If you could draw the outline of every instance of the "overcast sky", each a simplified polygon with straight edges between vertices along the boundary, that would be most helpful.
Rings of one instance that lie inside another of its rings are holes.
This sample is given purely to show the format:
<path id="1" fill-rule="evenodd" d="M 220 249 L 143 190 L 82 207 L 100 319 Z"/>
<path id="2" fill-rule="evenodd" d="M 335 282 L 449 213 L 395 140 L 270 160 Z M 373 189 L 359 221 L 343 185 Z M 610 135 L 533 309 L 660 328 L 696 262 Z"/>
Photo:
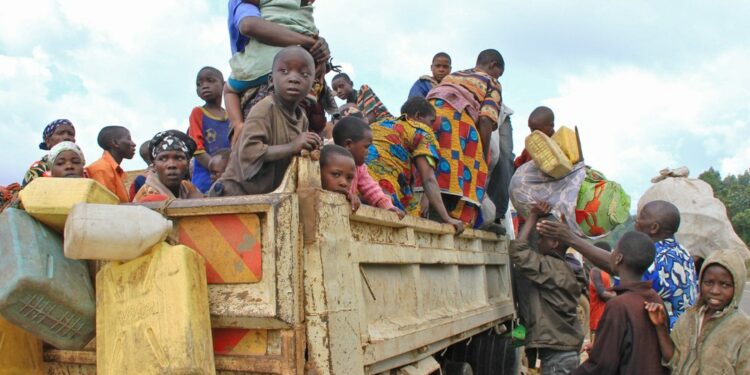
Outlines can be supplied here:
<path id="1" fill-rule="evenodd" d="M 624 186 L 635 202 L 649 184 L 649 180 L 663 167 L 689 166 L 694 176 L 711 166 L 725 173 L 740 173 L 750 167 L 750 21 L 750 3 L 734 1 L 678 2 L 631 1 L 623 2 L 579 1 L 372 1 L 317 0 L 315 17 L 322 36 L 328 40 L 334 61 L 352 76 L 356 87 L 367 82 L 396 114 L 414 80 L 428 72 L 432 54 L 443 50 L 453 57 L 453 70 L 473 67 L 476 56 L 482 49 L 495 48 L 506 58 L 506 71 L 502 79 L 504 102 L 513 109 L 515 154 L 522 152 L 528 113 L 537 105 L 549 105 L 555 112 L 557 125 L 578 125 L 587 162 Z M 74 121 L 78 141 L 90 163 L 102 154 L 95 137 L 102 126 L 116 124 L 127 126 L 138 144 L 162 129 L 186 129 L 191 108 L 202 104 L 194 91 L 195 74 L 204 65 L 213 65 L 228 74 L 229 45 L 226 24 L 226 2 L 217 0 L 101 1 L 75 0 L 6 1 L 0 14 L 0 185 L 20 180 L 28 165 L 44 154 L 37 148 L 44 125 L 59 117 Z M 126 170 L 145 167 L 137 157 L 122 164 Z"/>

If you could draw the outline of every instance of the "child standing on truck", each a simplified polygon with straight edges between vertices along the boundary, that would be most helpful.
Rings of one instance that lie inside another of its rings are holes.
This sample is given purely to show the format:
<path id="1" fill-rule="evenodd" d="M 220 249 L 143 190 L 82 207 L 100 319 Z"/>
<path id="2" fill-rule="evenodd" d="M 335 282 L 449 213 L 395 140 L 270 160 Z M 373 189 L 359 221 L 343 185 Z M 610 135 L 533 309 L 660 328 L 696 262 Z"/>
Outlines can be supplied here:
<path id="1" fill-rule="evenodd" d="M 196 80 L 196 93 L 206 103 L 202 106 L 194 108 L 190 114 L 188 135 L 194 140 L 197 146 L 192 177 L 192 183 L 202 192 L 206 192 L 210 187 L 212 183 L 208 167 L 210 159 L 218 150 L 230 147 L 229 134 L 229 120 L 226 112 L 222 106 L 222 90 L 224 83 L 223 75 L 218 69 L 206 66 L 198 72 Z"/>
<path id="2" fill-rule="evenodd" d="M 362 119 L 352 116 L 347 116 L 339 121 L 333 130 L 333 137 L 335 144 L 343 147 L 351 153 L 354 159 L 356 166 L 356 172 L 351 188 L 351 193 L 356 196 L 362 198 L 367 204 L 394 212 L 401 218 L 405 217 L 405 212 L 394 206 L 391 200 L 374 180 L 369 173 L 365 160 L 369 148 L 373 142 L 373 136 L 369 126 Z"/>
<path id="3" fill-rule="evenodd" d="M 269 193 L 279 186 L 293 156 L 297 155 L 303 150 L 319 149 L 323 142 L 319 135 L 308 131 L 308 119 L 299 107 L 300 102 L 305 99 L 312 86 L 315 69 L 313 58 L 307 51 L 298 46 L 283 48 L 273 59 L 272 72 L 269 83 L 274 87 L 273 94 L 265 98 L 253 107 L 238 136 L 237 144 L 233 147 L 228 166 L 221 178 L 215 183 L 209 194 L 213 196 L 230 196 Z"/>
<path id="4" fill-rule="evenodd" d="M 610 263 L 621 279 L 620 285 L 611 289 L 617 295 L 608 302 L 597 328 L 597 338 L 586 362 L 573 372 L 573 374 L 655 374 L 666 374 L 667 370 L 661 364 L 661 358 L 659 354 L 656 329 L 652 326 L 643 307 L 645 303 L 662 304 L 661 298 L 651 287 L 650 282 L 642 280 L 642 275 L 655 259 L 655 247 L 649 237 L 639 232 L 629 232 L 624 234 L 611 254 Z"/>
<path id="5" fill-rule="evenodd" d="M 565 260 L 566 244 L 550 237 L 540 236 L 535 251 L 529 246 L 529 238 L 540 217 L 548 215 L 551 208 L 548 203 L 544 202 L 535 205 L 520 232 L 517 240 L 511 241 L 509 254 L 517 274 L 516 282 L 519 299 L 519 314 L 523 324 L 527 329 L 525 344 L 527 351 L 537 351 L 541 362 L 541 374 L 568 374 L 579 365 L 579 353 L 583 340 L 583 331 L 577 316 L 577 307 L 581 289 L 573 271 Z"/>
<path id="6" fill-rule="evenodd" d="M 126 203 L 130 202 L 129 192 L 126 188 L 127 175 L 120 165 L 123 159 L 132 159 L 135 153 L 135 144 L 132 140 L 128 129 L 121 126 L 105 126 L 100 132 L 97 139 L 98 144 L 104 151 L 103 156 L 85 169 L 89 177 L 97 181 L 118 197 L 121 203 Z"/>
<path id="7" fill-rule="evenodd" d="M 324 190 L 340 193 L 345 195 L 350 202 L 352 207 L 352 211 L 356 211 L 360 205 L 360 201 L 356 195 L 351 190 L 357 172 L 354 158 L 350 152 L 345 148 L 334 144 L 323 146 L 320 157 L 321 185 Z"/>

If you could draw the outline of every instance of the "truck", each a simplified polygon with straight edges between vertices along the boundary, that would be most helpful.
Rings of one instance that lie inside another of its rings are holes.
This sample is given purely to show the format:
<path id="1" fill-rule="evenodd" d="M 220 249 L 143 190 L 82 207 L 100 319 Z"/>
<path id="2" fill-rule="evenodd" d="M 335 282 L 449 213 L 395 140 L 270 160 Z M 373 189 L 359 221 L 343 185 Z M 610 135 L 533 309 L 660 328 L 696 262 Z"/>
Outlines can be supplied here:
<path id="1" fill-rule="evenodd" d="M 516 358 L 507 333 L 515 316 L 507 238 L 490 232 L 468 229 L 457 237 L 452 226 L 410 216 L 400 219 L 395 213 L 363 205 L 355 213 L 343 195 L 321 190 L 319 164 L 309 157 L 294 158 L 279 188 L 270 194 L 144 203 L 175 222 L 169 240 L 189 247 L 205 257 L 216 374 L 425 374 L 436 373 L 479 374 L 511 373 Z M 45 347 L 44 370 L 47 374 L 96 374 L 96 338 L 79 352 Z"/>

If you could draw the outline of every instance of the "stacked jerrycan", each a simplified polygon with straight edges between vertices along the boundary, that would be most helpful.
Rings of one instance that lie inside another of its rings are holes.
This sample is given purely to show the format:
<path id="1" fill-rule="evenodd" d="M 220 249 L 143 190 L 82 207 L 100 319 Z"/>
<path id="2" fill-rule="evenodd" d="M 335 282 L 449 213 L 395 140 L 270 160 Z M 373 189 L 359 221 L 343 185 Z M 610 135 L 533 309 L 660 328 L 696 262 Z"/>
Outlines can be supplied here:
<path id="1" fill-rule="evenodd" d="M 97 329 L 97 371 L 101 374 L 144 373 L 177 373 L 214 374 L 205 268 L 201 257 L 185 246 L 171 246 L 164 242 L 173 225 L 159 214 L 141 206 L 117 205 L 117 198 L 94 180 L 41 178 L 28 185 L 20 194 L 25 211 L 7 208 L 0 216 L 0 255 L 5 261 L 0 263 L 0 314 L 13 325 L 0 321 L 0 350 L 0 369 L 10 369 L 11 374 L 41 374 L 41 340 L 61 349 L 80 350 L 93 338 Z M 85 260 L 112 260 L 97 273 L 96 300 Z M 4 348 L 13 346 L 13 355 Z M 64 241 L 57 232 L 65 232 Z"/>

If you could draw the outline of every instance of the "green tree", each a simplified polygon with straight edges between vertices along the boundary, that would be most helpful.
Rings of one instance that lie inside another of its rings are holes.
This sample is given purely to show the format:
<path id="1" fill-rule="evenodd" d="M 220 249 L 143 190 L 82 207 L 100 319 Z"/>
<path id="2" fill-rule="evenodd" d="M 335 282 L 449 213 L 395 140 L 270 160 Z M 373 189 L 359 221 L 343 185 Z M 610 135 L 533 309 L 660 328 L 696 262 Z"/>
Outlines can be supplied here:
<path id="1" fill-rule="evenodd" d="M 720 173 L 712 168 L 699 175 L 699 179 L 703 180 L 713 187 L 715 196 L 725 204 L 728 216 L 732 224 L 735 231 L 746 244 L 750 244 L 750 169 L 741 175 L 729 175 L 722 179 Z"/>

